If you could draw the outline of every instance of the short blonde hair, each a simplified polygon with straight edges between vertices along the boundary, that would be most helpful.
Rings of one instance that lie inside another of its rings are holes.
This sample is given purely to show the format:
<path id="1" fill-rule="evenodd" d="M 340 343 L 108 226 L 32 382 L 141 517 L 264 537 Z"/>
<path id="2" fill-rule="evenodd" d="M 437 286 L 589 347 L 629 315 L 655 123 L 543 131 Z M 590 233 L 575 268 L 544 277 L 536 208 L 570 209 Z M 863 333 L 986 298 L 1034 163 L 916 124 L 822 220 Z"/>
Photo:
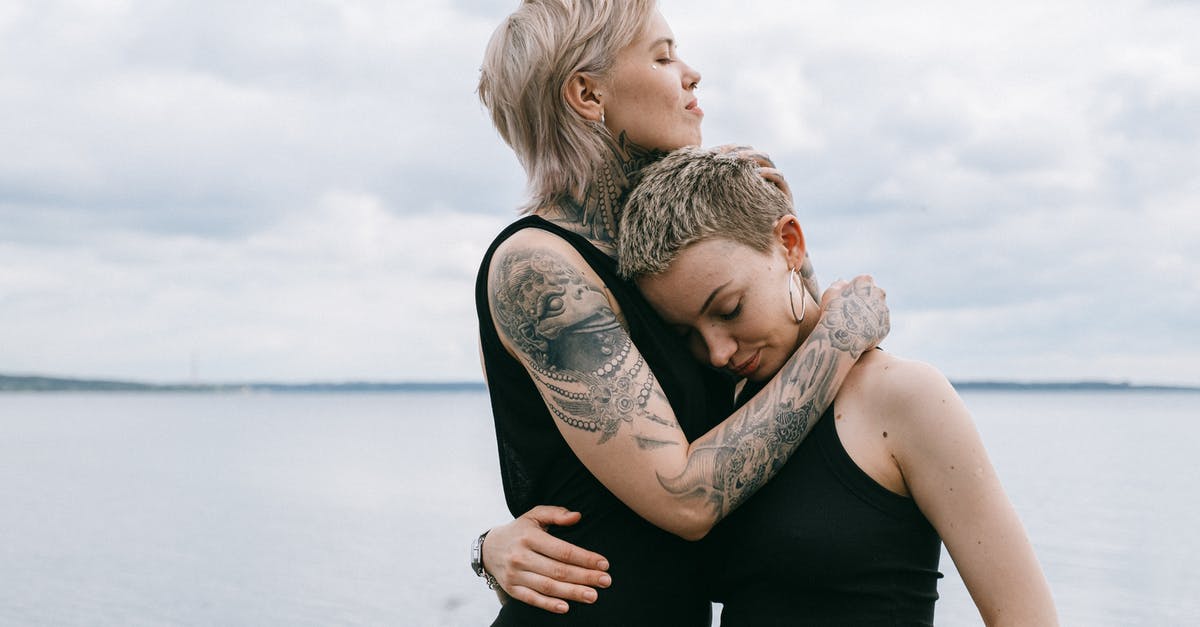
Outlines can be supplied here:
<path id="1" fill-rule="evenodd" d="M 613 68 L 618 52 L 635 41 L 657 6 L 655 0 L 526 0 L 496 29 L 488 45 L 480 73 L 478 94 L 503 139 L 512 147 L 526 172 L 531 200 L 523 209 L 529 211 L 569 196 L 581 202 L 596 167 L 612 155 L 611 136 L 604 126 L 584 119 L 565 101 L 567 83 L 577 72 L 600 80 Z"/>
<path id="2" fill-rule="evenodd" d="M 757 162 L 746 156 L 693 147 L 678 149 L 658 162 L 642 170 L 640 182 L 630 195 L 622 213 L 618 235 L 618 257 L 620 274 L 626 278 L 660 274 L 666 270 L 681 251 L 691 244 L 713 237 L 723 237 L 746 245 L 761 252 L 767 252 L 774 241 L 774 228 L 779 218 L 792 213 L 791 203 L 782 190 L 759 175 Z"/>

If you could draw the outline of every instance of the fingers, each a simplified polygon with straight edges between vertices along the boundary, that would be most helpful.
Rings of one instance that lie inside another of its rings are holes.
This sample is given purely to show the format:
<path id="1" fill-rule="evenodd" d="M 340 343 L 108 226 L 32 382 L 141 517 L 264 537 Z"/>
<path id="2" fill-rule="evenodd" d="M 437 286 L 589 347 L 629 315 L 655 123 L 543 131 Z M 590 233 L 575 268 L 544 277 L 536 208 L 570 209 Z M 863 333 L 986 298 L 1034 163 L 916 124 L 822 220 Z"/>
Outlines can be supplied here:
<path id="1" fill-rule="evenodd" d="M 886 298 L 886 292 L 880 287 L 876 285 L 873 278 L 869 275 L 859 275 L 852 281 L 851 286 L 855 293 L 864 298 L 882 300 Z"/>
<path id="2" fill-rule="evenodd" d="M 566 613 L 569 608 L 568 603 L 560 599 L 545 596 L 531 589 L 524 586 L 515 586 L 510 590 L 506 590 L 510 597 L 525 603 L 549 612 L 560 614 Z"/>
<path id="3" fill-rule="evenodd" d="M 764 152 L 750 149 L 750 150 L 739 151 L 739 155 L 752 160 L 756 162 L 761 168 L 774 169 L 775 165 L 772 159 Z"/>
<path id="4" fill-rule="evenodd" d="M 720 154 L 736 153 L 742 157 L 754 160 L 760 167 L 769 168 L 775 168 L 775 164 L 766 153 L 747 145 L 733 144 L 726 144 L 713 148 L 714 151 Z"/>
<path id="5" fill-rule="evenodd" d="M 533 521 L 543 528 L 550 526 L 568 526 L 576 524 L 581 518 L 580 512 L 574 512 L 562 507 L 555 506 L 539 505 L 530 510 L 520 517 L 525 518 Z"/>
<path id="6" fill-rule="evenodd" d="M 515 566 L 518 570 L 512 578 L 513 586 L 524 586 L 543 596 L 578 602 L 591 603 L 597 599 L 597 590 L 609 587 L 612 582 L 611 577 L 606 573 L 563 564 L 535 554 L 530 554 L 517 561 Z"/>
<path id="7" fill-rule="evenodd" d="M 839 278 L 831 283 L 821 296 L 821 306 L 822 310 L 828 310 L 836 299 L 844 296 L 850 284 L 846 281 Z"/>
<path id="8" fill-rule="evenodd" d="M 567 601 L 592 604 L 598 597 L 597 588 L 608 588 L 612 582 L 610 575 L 597 567 L 605 569 L 609 566 L 607 560 L 598 554 L 585 550 L 541 532 L 541 534 L 526 539 L 525 546 L 506 560 L 506 591 L 515 598 L 551 612 L 562 613 L 567 611 Z"/>
<path id="9" fill-rule="evenodd" d="M 876 346 L 890 333 L 890 314 L 886 301 L 886 292 L 878 286 L 870 275 L 861 275 L 850 281 L 836 280 L 822 296 L 822 322 L 831 332 L 831 338 L 835 346 L 856 355 Z"/>
<path id="10" fill-rule="evenodd" d="M 579 547 L 555 537 L 546 531 L 546 527 L 575 525 L 580 519 L 582 514 L 554 506 L 537 506 L 508 524 L 493 528 L 484 543 L 484 565 L 510 597 L 551 612 L 562 613 L 568 611 L 568 602 L 592 603 L 597 599 L 598 590 L 612 585 L 611 576 L 605 572 L 610 564 L 602 555 Z"/>
<path id="11" fill-rule="evenodd" d="M 777 187 L 783 192 L 790 202 L 792 198 L 790 187 L 781 171 L 773 167 L 767 166 L 758 167 L 758 172 L 763 178 Z"/>
<path id="12" fill-rule="evenodd" d="M 547 534 L 543 534 L 528 539 L 528 546 L 534 553 L 558 564 L 588 570 L 596 574 L 592 580 L 579 582 L 592 584 L 609 566 L 607 559 L 597 553 L 582 548 Z M 547 576 L 554 576 L 555 572 L 543 571 Z"/>
<path id="13" fill-rule="evenodd" d="M 712 149 L 719 154 L 725 154 L 737 152 L 749 152 L 754 150 L 751 146 L 736 144 L 723 144 Z"/>
<path id="14" fill-rule="evenodd" d="M 831 283 L 822 296 L 822 304 L 823 308 L 832 298 L 855 296 L 869 302 L 877 302 L 881 303 L 886 300 L 886 291 L 876 284 L 872 276 L 868 275 L 860 275 L 849 281 L 840 278 Z"/>

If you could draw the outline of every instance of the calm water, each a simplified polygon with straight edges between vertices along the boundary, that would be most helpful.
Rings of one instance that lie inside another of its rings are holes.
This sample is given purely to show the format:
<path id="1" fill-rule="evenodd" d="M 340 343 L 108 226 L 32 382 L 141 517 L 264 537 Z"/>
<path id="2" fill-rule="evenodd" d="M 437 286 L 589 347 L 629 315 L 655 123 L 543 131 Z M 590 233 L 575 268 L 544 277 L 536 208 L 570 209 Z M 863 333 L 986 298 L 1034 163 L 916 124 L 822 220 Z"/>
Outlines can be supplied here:
<path id="1" fill-rule="evenodd" d="M 365 395 L 0 395 L 0 625 L 481 625 L 494 615 L 495 601 L 467 567 L 468 542 L 481 529 L 505 518 L 486 397 L 482 393 Z M 1200 625 L 1200 539 L 1200 501 L 1194 459 L 1200 443 L 1200 394 L 1111 392 L 1105 393 L 969 393 L 965 395 L 1012 499 L 1023 517 L 1052 585 L 1065 626 Z M 979 625 L 978 617 L 948 558 L 944 557 L 938 625 Z"/>

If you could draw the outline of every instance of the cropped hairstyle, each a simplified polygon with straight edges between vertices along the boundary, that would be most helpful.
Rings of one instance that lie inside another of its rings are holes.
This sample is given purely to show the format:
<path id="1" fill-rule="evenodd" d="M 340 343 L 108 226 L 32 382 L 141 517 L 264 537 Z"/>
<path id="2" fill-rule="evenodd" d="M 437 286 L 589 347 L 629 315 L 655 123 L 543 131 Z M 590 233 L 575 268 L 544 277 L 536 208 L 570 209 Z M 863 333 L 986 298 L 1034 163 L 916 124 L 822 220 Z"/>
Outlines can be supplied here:
<path id="1" fill-rule="evenodd" d="M 683 249 L 692 244 L 713 237 L 723 237 L 766 253 L 774 242 L 774 228 L 779 218 L 792 213 L 791 203 L 782 190 L 758 174 L 759 163 L 744 156 L 695 147 L 678 149 L 642 171 L 640 182 L 630 195 L 622 213 L 618 235 L 619 272 L 627 279 L 663 273 Z"/>
<path id="2" fill-rule="evenodd" d="M 582 201 L 595 167 L 611 156 L 611 133 L 602 125 L 584 119 L 568 103 L 565 96 L 569 80 L 578 72 L 599 81 L 613 69 L 618 52 L 635 41 L 657 6 L 655 0 L 527 0 L 498 27 L 489 41 L 481 69 L 477 92 L 501 137 L 510 145 L 525 170 L 531 199 L 523 211 L 530 211 L 568 196 Z"/>

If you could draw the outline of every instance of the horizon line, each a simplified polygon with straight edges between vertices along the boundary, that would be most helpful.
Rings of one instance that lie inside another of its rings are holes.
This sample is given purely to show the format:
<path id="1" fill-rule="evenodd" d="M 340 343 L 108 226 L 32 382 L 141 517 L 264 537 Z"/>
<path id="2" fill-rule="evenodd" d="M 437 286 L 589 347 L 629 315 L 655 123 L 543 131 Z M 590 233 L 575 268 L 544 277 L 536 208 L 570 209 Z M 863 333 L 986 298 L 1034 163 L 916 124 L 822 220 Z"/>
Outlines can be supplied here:
<path id="1" fill-rule="evenodd" d="M 262 380 L 224 381 L 158 382 L 132 379 L 64 377 L 32 374 L 10 375 L 0 373 L 0 391 L 172 391 L 215 392 L 258 391 L 361 391 L 365 392 L 420 391 L 486 390 L 483 379 L 465 380 L 400 380 L 386 381 L 361 379 L 331 380 L 313 380 L 301 382 L 286 382 Z M 1025 380 L 1024 379 L 951 379 L 951 384 L 957 389 L 987 390 L 1016 389 L 1191 391 L 1200 392 L 1200 386 L 1192 385 L 1153 383 L 1134 383 L 1127 380 L 1081 379 Z"/>

